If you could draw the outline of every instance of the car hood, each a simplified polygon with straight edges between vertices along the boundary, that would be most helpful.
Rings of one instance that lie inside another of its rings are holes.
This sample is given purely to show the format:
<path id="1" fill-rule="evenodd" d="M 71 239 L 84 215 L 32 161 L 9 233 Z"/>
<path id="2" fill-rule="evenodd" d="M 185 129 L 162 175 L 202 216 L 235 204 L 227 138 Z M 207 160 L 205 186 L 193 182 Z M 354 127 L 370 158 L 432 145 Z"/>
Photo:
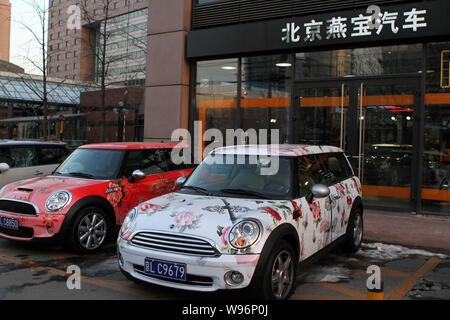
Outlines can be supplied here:
<path id="1" fill-rule="evenodd" d="M 141 204 L 137 207 L 138 213 L 136 220 L 127 226 L 133 233 L 150 230 L 168 232 L 188 234 L 205 238 L 214 241 L 221 252 L 232 253 L 233 249 L 229 246 L 227 236 L 232 226 L 241 219 L 252 218 L 260 222 L 262 234 L 266 234 L 276 226 L 282 220 L 286 220 L 293 213 L 293 207 L 290 201 L 279 200 L 275 201 L 224 197 L 203 196 L 177 193 L 171 193 L 148 201 Z"/>
<path id="2" fill-rule="evenodd" d="M 3 198 L 35 202 L 36 199 L 43 197 L 46 199 L 54 192 L 62 190 L 66 190 L 72 192 L 77 189 L 83 188 L 87 186 L 92 186 L 103 183 L 105 182 L 103 181 L 70 177 L 50 176 L 40 177 L 23 180 L 7 185 L 0 195 L 0 198 Z"/>

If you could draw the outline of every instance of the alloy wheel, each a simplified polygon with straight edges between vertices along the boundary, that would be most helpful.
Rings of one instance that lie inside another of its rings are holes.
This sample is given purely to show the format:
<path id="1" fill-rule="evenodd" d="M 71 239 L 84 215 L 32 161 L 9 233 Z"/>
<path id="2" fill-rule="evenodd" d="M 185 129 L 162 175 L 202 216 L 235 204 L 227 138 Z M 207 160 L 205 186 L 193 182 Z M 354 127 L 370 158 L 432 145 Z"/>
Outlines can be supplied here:
<path id="1" fill-rule="evenodd" d="M 81 246 L 85 249 L 90 250 L 94 250 L 100 247 L 104 241 L 106 237 L 107 226 L 105 218 L 100 214 L 96 212 L 90 212 L 83 217 L 80 222 L 78 228 L 78 239 Z"/>
<path id="2" fill-rule="evenodd" d="M 272 292 L 275 298 L 280 300 L 286 298 L 290 292 L 292 288 L 294 280 L 294 265 L 293 258 L 290 252 L 286 250 L 282 250 L 284 251 L 279 252 L 273 263 L 272 271 L 271 276 Z"/>
<path id="3" fill-rule="evenodd" d="M 353 228 L 353 235 L 354 245 L 355 247 L 359 247 L 360 244 L 362 239 L 363 230 L 363 226 L 362 219 L 360 214 L 355 214 Z"/>

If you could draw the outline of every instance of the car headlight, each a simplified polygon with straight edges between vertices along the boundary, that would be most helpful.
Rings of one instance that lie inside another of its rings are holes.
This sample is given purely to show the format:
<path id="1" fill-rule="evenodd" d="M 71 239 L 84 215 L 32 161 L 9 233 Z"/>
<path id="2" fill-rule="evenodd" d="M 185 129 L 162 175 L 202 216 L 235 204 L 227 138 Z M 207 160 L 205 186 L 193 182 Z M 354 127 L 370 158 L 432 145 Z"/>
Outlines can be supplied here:
<path id="1" fill-rule="evenodd" d="M 234 248 L 239 249 L 243 249 L 251 246 L 259 240 L 261 232 L 261 227 L 256 221 L 252 220 L 243 220 L 234 225 L 230 232 L 229 231 L 228 238 L 229 242 Z"/>
<path id="2" fill-rule="evenodd" d="M 48 211 L 53 212 L 59 211 L 69 204 L 72 198 L 71 192 L 67 191 L 58 191 L 54 193 L 47 199 L 45 206 Z"/>
<path id="3" fill-rule="evenodd" d="M 138 215 L 138 211 L 136 207 L 130 211 L 125 219 L 122 224 L 120 231 L 120 237 L 121 237 L 126 240 L 127 240 L 129 235 L 130 235 L 129 230 L 130 232 L 130 226 L 136 219 Z"/>
<path id="4" fill-rule="evenodd" d="M 138 213 L 137 207 L 134 207 L 127 215 L 125 219 L 123 224 L 128 224 L 128 225 L 136 220 Z"/>

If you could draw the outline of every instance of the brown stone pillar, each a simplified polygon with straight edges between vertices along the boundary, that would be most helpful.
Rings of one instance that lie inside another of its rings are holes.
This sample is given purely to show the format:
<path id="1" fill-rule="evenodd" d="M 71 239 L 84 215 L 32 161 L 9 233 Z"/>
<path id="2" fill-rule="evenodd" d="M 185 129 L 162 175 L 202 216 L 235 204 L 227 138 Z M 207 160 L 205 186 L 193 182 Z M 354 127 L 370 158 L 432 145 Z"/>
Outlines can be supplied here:
<path id="1" fill-rule="evenodd" d="M 9 62 L 10 58 L 10 44 L 11 22 L 11 5 L 9 0 L 0 0 L 0 60 L 4 60 Z"/>
<path id="2" fill-rule="evenodd" d="M 147 51 L 145 102 L 144 141 L 169 141 L 172 131 L 179 128 L 188 128 L 189 90 L 189 65 L 185 57 L 185 45 L 187 33 L 190 29 L 191 11 L 191 0 L 166 0 L 162 1 L 149 1 L 149 15 Z"/>

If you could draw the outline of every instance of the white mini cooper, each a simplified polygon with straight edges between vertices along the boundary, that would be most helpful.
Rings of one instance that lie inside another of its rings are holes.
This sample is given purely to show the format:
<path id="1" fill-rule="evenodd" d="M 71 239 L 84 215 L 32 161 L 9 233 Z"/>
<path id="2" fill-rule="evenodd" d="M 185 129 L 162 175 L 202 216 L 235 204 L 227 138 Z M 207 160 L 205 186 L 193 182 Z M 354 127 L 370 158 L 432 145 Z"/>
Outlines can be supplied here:
<path id="1" fill-rule="evenodd" d="M 348 252 L 356 252 L 360 246 L 363 234 L 363 212 L 360 183 L 341 149 L 329 146 L 283 145 L 258 146 L 254 145 L 219 148 L 208 155 L 185 182 L 182 177 L 178 184 L 182 185 L 180 190 L 142 203 L 131 211 L 122 225 L 118 240 L 118 255 L 120 268 L 127 277 L 169 287 L 200 291 L 214 291 L 220 289 L 236 289 L 251 286 L 259 297 L 267 299 L 287 299 L 294 288 L 297 267 L 333 245 L 341 243 Z"/>

